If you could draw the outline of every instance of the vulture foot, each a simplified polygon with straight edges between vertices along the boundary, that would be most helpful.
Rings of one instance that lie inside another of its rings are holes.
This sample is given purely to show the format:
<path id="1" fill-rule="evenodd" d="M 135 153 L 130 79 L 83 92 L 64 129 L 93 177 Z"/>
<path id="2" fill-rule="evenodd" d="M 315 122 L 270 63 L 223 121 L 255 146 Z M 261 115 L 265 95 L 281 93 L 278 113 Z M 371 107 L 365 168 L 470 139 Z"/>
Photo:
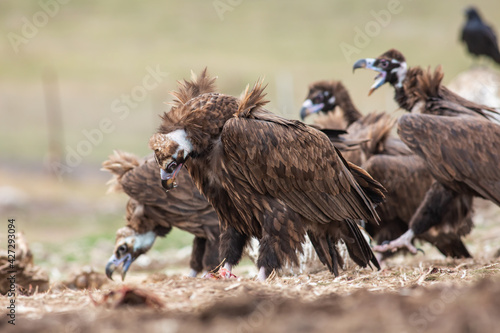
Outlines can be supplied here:
<path id="1" fill-rule="evenodd" d="M 265 281 L 267 278 L 267 276 L 265 272 L 265 268 L 264 267 L 260 267 L 259 272 L 257 276 L 257 280 L 260 281 Z"/>
<path id="2" fill-rule="evenodd" d="M 187 276 L 190 277 L 196 277 L 198 273 L 199 272 L 197 272 L 193 269 L 191 269 Z"/>
<path id="3" fill-rule="evenodd" d="M 416 247 L 411 242 L 414 236 L 414 232 L 410 229 L 398 238 L 390 242 L 379 245 L 373 247 L 373 251 L 380 252 L 385 252 L 390 251 L 394 252 L 399 249 L 404 248 L 408 249 L 412 254 L 416 254 L 418 251 Z"/>

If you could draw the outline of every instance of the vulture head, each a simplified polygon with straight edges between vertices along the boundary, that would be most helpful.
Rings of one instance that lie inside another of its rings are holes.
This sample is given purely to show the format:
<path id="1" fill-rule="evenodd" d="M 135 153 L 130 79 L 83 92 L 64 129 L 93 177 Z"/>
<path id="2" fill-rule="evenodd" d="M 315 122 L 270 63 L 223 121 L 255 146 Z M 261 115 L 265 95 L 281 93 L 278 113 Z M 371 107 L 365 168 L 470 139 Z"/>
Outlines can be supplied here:
<path id="1" fill-rule="evenodd" d="M 370 96 L 374 91 L 385 83 L 389 83 L 397 88 L 401 88 L 407 72 L 407 65 L 404 56 L 398 51 L 394 49 L 391 49 L 380 56 L 376 58 L 367 58 L 358 60 L 353 66 L 353 70 L 360 68 L 365 68 L 380 72 L 375 78 L 375 82 L 371 87 L 369 91 Z"/>
<path id="2" fill-rule="evenodd" d="M 467 18 L 467 20 L 472 21 L 482 21 L 480 15 L 478 11 L 475 7 L 469 7 L 465 10 L 465 14 Z"/>
<path id="3" fill-rule="evenodd" d="M 116 268 L 122 265 L 121 272 L 122 280 L 124 280 L 126 274 L 131 264 L 142 254 L 147 252 L 153 244 L 156 238 L 156 234 L 152 231 L 147 232 L 143 234 L 139 234 L 130 227 L 126 226 L 118 230 L 113 254 L 107 263 L 105 271 L 108 278 L 112 279 L 112 275 Z"/>
<path id="4" fill-rule="evenodd" d="M 106 266 L 105 271 L 108 278 L 112 279 L 112 275 L 117 268 L 121 266 L 121 272 L 122 280 L 124 280 L 126 274 L 132 263 L 141 255 L 149 251 L 153 245 L 157 236 L 164 237 L 171 229 L 156 224 L 154 220 L 148 217 L 147 207 L 131 198 L 127 204 L 127 226 L 121 228 L 117 230 L 115 244 L 113 253 Z"/>
<path id="5" fill-rule="evenodd" d="M 300 111 L 300 116 L 302 121 L 309 115 L 317 113 L 321 111 L 326 113 L 335 109 L 336 105 L 336 98 L 334 94 L 334 86 L 333 82 L 320 81 L 314 83 L 310 85 L 308 94 L 304 102 Z"/>
<path id="6" fill-rule="evenodd" d="M 160 168 L 161 184 L 164 189 L 168 191 L 176 186 L 175 178 L 178 173 L 193 150 L 193 147 L 184 129 L 178 129 L 166 134 L 162 133 L 157 133 L 152 136 L 149 142 L 149 146 L 154 152 L 154 156 L 157 163 Z"/>

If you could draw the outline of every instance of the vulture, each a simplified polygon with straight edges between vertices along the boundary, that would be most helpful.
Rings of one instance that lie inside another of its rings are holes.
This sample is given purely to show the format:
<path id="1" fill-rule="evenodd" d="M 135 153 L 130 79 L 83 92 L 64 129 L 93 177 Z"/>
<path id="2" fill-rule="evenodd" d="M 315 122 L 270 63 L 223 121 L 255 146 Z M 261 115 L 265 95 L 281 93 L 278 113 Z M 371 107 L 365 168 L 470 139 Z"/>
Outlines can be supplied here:
<path id="1" fill-rule="evenodd" d="M 343 120 L 348 125 L 345 139 L 368 139 L 368 142 L 361 144 L 362 149 L 343 153 L 344 157 L 351 162 L 362 166 L 369 174 L 383 185 L 387 190 L 385 202 L 376 208 L 381 220 L 379 225 L 372 224 L 366 225 L 365 229 L 378 245 L 396 239 L 408 230 L 411 218 L 419 206 L 434 180 L 422 159 L 416 155 L 399 139 L 391 136 L 390 132 L 395 122 L 393 118 L 384 113 L 373 113 L 363 116 L 353 103 L 347 90 L 340 81 L 316 81 L 309 86 L 309 92 L 300 112 L 302 119 L 313 113 L 325 113 L 325 119 L 335 119 L 331 117 L 327 117 L 328 113 L 334 113 L 338 107 L 342 110 Z M 419 235 L 417 239 L 431 243 L 442 253 L 446 256 L 458 258 L 471 257 L 460 237 L 469 232 L 472 224 L 470 210 L 466 210 L 466 214 L 458 214 L 450 213 L 443 219 L 443 223 Z M 459 199 L 455 201 L 454 206 L 458 212 L 463 211 L 462 205 L 470 206 L 470 202 Z M 457 223 L 461 226 L 468 226 L 451 233 Z M 336 126 L 331 121 L 329 126 Z"/>
<path id="2" fill-rule="evenodd" d="M 408 68 L 404 57 L 399 51 L 392 49 L 377 58 L 360 59 L 354 64 L 354 68 L 367 68 L 379 72 L 369 94 L 385 83 L 389 83 L 395 88 L 395 99 L 401 108 L 411 112 L 400 117 L 398 121 L 398 133 L 402 141 L 418 156 L 423 159 L 428 170 L 436 181 L 431 186 L 424 199 L 410 221 L 410 229 L 400 237 L 389 244 L 376 247 L 376 251 L 386 251 L 401 247 L 405 247 L 415 254 L 416 250 L 411 242 L 415 235 L 419 235 L 433 227 L 442 224 L 448 214 L 457 215 L 455 225 L 457 236 L 460 231 L 470 230 L 472 225 L 457 223 L 461 217 L 471 214 L 472 198 L 476 196 L 488 199 L 500 206 L 500 125 L 493 120 L 497 112 L 492 108 L 471 102 L 453 93 L 441 84 L 443 73 L 439 66 L 433 73 L 429 68 L 426 72 L 419 67 Z M 459 208 L 453 205 L 458 201 L 464 204 Z M 465 218 L 460 220 L 469 223 L 470 219 Z"/>
<path id="3" fill-rule="evenodd" d="M 219 263 L 218 253 L 219 243 L 219 224 L 217 215 L 209 203 L 199 192 L 191 180 L 189 174 L 184 170 L 180 170 L 177 176 L 180 181 L 175 191 L 166 192 L 162 187 L 158 178 L 159 172 L 156 162 L 152 156 L 142 161 L 132 154 L 124 152 L 116 151 L 103 164 L 103 169 L 112 173 L 113 177 L 110 182 L 110 191 L 123 191 L 130 197 L 126 206 L 126 215 L 127 225 L 116 232 L 116 239 L 113 254 L 106 265 L 106 275 L 111 279 L 114 271 L 118 266 L 123 265 L 122 274 L 123 279 L 132 262 L 138 257 L 149 250 L 158 236 L 164 237 L 175 227 L 188 232 L 194 235 L 193 245 L 190 263 L 191 270 L 189 275 L 193 277 L 202 271 L 209 271 L 215 269 Z"/>
<path id="4" fill-rule="evenodd" d="M 350 256 L 358 265 L 365 267 L 372 264 L 379 269 L 378 262 L 357 225 L 356 219 L 377 224 L 378 218 L 374 205 L 384 200 L 384 188 L 362 169 L 346 161 L 325 134 L 298 121 L 285 119 L 265 110 L 264 89 L 260 80 L 251 90 L 247 87 L 241 98 L 215 93 L 214 79 L 208 77 L 206 69 L 197 77 L 193 75 L 191 81 L 180 81 L 171 110 L 164 114 L 158 132 L 151 137 L 149 144 L 160 168 L 162 186 L 169 191 L 174 185 L 179 171 L 185 166 L 199 190 L 203 193 L 218 214 L 221 232 L 220 243 L 220 259 L 224 261 L 224 268 L 230 274 L 232 267 L 239 262 L 243 248 L 251 236 L 257 238 L 260 245 L 257 263 L 259 280 L 265 280 L 273 270 L 278 270 L 286 263 L 297 264 L 297 256 L 307 233 L 322 263 L 336 276 L 343 263 L 336 245 L 341 240 L 346 244 Z"/>
<path id="5" fill-rule="evenodd" d="M 479 56 L 484 55 L 494 60 L 498 64 L 500 64 L 500 53 L 496 35 L 493 29 L 482 21 L 481 17 L 477 9 L 473 7 L 469 7 L 465 12 L 467 19 L 467 21 L 462 29 L 461 36 L 461 41 L 467 45 L 468 52 L 474 56 Z"/>

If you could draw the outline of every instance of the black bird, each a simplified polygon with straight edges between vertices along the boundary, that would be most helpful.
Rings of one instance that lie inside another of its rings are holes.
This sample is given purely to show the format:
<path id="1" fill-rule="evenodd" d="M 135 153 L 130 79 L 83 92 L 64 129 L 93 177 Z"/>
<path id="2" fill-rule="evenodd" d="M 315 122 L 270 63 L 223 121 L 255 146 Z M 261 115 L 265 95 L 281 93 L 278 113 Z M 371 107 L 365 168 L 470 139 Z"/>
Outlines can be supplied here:
<path id="1" fill-rule="evenodd" d="M 467 21 L 462 30 L 461 40 L 466 43 L 469 53 L 476 56 L 484 55 L 493 59 L 496 63 L 500 64 L 500 53 L 497 40 L 497 36 L 492 28 L 483 22 L 476 8 L 470 6 L 466 11 Z"/>

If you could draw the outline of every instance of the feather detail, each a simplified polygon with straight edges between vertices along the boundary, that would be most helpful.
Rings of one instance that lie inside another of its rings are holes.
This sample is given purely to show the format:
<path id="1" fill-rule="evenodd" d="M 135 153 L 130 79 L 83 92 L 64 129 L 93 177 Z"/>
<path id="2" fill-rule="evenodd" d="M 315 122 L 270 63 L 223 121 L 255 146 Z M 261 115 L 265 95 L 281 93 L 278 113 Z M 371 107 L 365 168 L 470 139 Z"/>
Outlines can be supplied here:
<path id="1" fill-rule="evenodd" d="M 133 154 L 116 150 L 115 150 L 113 155 L 110 155 L 107 160 L 102 163 L 101 171 L 108 171 L 112 173 L 112 178 L 105 184 L 109 185 L 107 193 L 124 191 L 121 183 L 122 179 L 125 174 L 136 167 L 140 165 L 139 158 Z"/>
<path id="2" fill-rule="evenodd" d="M 440 93 L 440 88 L 444 73 L 441 65 L 436 67 L 433 73 L 429 66 L 426 71 L 423 71 L 421 75 L 417 77 L 418 84 L 415 94 L 420 98 L 424 100 L 431 98 L 441 98 Z"/>
<path id="3" fill-rule="evenodd" d="M 234 117 L 249 118 L 252 110 L 262 107 L 270 101 L 264 100 L 264 97 L 268 94 L 263 92 L 268 85 L 263 86 L 263 79 L 259 79 L 254 85 L 251 91 L 249 91 L 249 85 L 247 85 L 245 91 L 240 98 L 240 103 L 237 111 Z"/>
<path id="4" fill-rule="evenodd" d="M 191 75 L 191 81 L 184 80 L 182 81 L 178 81 L 178 91 L 172 91 L 170 94 L 175 97 L 175 101 L 171 102 L 172 108 L 177 108 L 187 103 L 191 99 L 202 94 L 207 93 L 212 93 L 216 91 L 215 80 L 216 82 L 216 77 L 212 78 L 208 75 L 206 66 L 205 68 L 198 77 L 192 70 Z"/>

